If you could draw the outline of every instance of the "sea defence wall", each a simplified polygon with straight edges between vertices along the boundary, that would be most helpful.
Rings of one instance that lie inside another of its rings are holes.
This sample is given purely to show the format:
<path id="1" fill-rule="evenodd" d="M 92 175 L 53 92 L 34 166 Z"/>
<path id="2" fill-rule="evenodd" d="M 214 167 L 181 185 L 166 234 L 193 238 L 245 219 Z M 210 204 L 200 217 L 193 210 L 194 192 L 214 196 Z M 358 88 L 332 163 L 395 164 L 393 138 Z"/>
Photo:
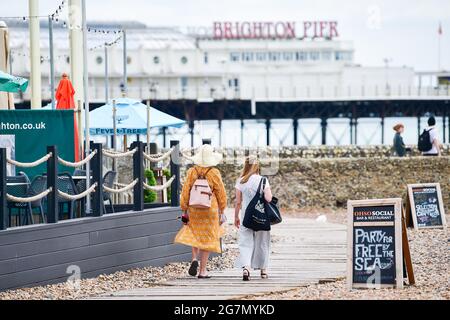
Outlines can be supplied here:
<path id="1" fill-rule="evenodd" d="M 390 148 L 382 146 L 366 147 L 288 147 L 273 151 L 259 149 L 263 164 L 262 174 L 267 175 L 272 186 L 273 193 L 280 199 L 280 203 L 283 209 L 292 210 L 299 210 L 307 208 L 333 208 L 346 207 L 347 200 L 353 200 L 372 198 L 406 197 L 406 184 L 436 182 L 441 184 L 444 203 L 447 213 L 450 208 L 450 164 L 449 145 L 445 145 L 443 157 L 433 157 L 411 156 L 401 158 L 392 156 Z M 244 149 L 232 149 L 236 157 L 234 161 L 227 160 L 220 167 L 229 197 L 229 204 L 232 205 L 234 198 L 234 186 L 242 168 Z M 255 149 L 249 151 L 250 155 L 257 153 Z M 224 155 L 230 156 L 230 152 L 224 151 Z"/>
<path id="2" fill-rule="evenodd" d="M 229 206 L 233 205 L 235 192 L 234 185 L 242 169 L 244 156 L 248 154 L 257 154 L 261 157 L 263 164 L 262 174 L 267 175 L 270 180 L 274 195 L 280 198 L 280 203 L 283 209 L 292 210 L 299 210 L 307 208 L 333 208 L 346 207 L 347 200 L 354 199 L 400 197 L 406 197 L 406 184 L 419 183 L 440 182 L 446 211 L 450 210 L 450 145 L 446 144 L 443 149 L 443 157 L 422 157 L 416 148 L 411 154 L 402 158 L 394 156 L 391 146 L 293 146 L 277 148 L 264 147 L 252 148 L 223 148 L 224 163 L 219 165 L 229 198 Z M 119 162 L 119 176 L 126 176 L 132 172 L 130 162 Z M 183 180 L 186 166 L 182 166 L 181 175 Z M 128 181 L 132 177 L 127 177 L 124 181 Z"/>

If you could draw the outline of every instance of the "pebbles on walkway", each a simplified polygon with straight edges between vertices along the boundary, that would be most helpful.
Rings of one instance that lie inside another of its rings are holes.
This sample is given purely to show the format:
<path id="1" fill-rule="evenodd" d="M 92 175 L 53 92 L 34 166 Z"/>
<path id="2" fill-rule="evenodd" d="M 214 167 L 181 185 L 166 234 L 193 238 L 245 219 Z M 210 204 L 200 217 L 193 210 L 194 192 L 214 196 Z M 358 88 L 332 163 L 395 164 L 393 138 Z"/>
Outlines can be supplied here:
<path id="1" fill-rule="evenodd" d="M 429 229 L 416 231 L 408 228 L 408 235 L 416 284 L 412 286 L 406 285 L 403 290 L 397 289 L 361 289 L 347 290 L 347 286 L 345 278 L 332 282 L 301 287 L 287 291 L 260 296 L 245 297 L 249 299 L 287 299 L 304 300 L 349 299 L 381 299 L 386 300 L 409 299 L 441 299 L 450 300 L 450 279 L 449 264 L 450 260 L 449 249 L 449 228 L 444 229 Z"/>
<path id="2" fill-rule="evenodd" d="M 84 279 L 80 280 L 78 284 L 74 284 L 67 282 L 50 285 L 19 289 L 0 292 L 0 300 L 33 300 L 76 299 L 80 299 L 104 294 L 113 291 L 126 290 L 140 288 L 146 288 L 158 285 L 163 285 L 166 281 L 174 279 L 186 274 L 189 267 L 189 262 L 180 262 L 176 263 L 171 263 L 163 267 L 148 267 L 131 269 L 126 271 L 120 271 L 110 274 L 103 274 L 94 278 Z M 227 233 L 223 240 L 224 246 L 224 253 L 220 256 L 212 257 L 208 263 L 208 268 L 212 270 L 222 270 L 232 268 L 237 254 L 237 250 L 228 244 L 236 242 L 237 233 L 232 225 L 226 225 Z"/>

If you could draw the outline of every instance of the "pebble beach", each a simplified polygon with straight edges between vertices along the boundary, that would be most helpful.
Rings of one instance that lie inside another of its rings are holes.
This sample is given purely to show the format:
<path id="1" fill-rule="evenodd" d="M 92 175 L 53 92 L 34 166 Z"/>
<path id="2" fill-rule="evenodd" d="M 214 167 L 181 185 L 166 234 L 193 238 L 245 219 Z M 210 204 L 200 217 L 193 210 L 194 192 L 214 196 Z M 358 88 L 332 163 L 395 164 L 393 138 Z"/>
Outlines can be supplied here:
<path id="1" fill-rule="evenodd" d="M 429 299 L 450 300 L 450 274 L 448 270 L 450 260 L 449 243 L 449 227 L 445 229 L 432 229 L 416 231 L 408 228 L 408 234 L 411 253 L 416 282 L 414 286 L 405 285 L 403 290 L 388 289 L 368 290 L 347 290 L 345 278 L 296 288 L 291 290 L 261 295 L 249 295 L 242 299 L 290 299 L 301 300 L 358 299 Z M 0 300 L 33 300 L 44 299 L 49 300 L 72 299 L 85 299 L 114 291 L 144 288 L 161 285 L 165 282 L 177 278 L 186 273 L 189 266 L 187 262 L 169 264 L 163 267 L 150 267 L 131 269 L 80 281 L 78 288 L 69 283 L 64 283 L 0 292 Z M 227 233 L 223 239 L 224 251 L 222 255 L 211 258 L 207 269 L 214 270 L 224 270 L 232 268 L 237 255 L 237 230 L 229 223 L 226 227 Z M 345 217 L 344 210 L 334 211 L 325 211 L 317 209 L 299 213 L 288 213 L 291 216 L 314 219 L 321 219 L 325 216 L 328 222 L 345 223 Z M 278 241 L 275 237 L 272 241 Z"/>

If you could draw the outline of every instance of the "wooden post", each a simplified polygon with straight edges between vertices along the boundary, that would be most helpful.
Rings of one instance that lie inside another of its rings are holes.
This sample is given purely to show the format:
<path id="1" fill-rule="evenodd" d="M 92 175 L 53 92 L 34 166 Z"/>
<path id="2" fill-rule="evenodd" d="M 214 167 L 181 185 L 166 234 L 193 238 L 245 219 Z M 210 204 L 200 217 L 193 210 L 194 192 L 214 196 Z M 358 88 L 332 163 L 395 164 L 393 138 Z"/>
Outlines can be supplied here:
<path id="1" fill-rule="evenodd" d="M 57 146 L 47 146 L 47 153 L 52 153 L 52 157 L 47 160 L 47 188 L 52 188 L 52 190 L 47 196 L 47 223 L 54 223 L 58 222 L 59 218 L 57 195 L 57 190 L 58 168 L 58 161 Z"/>
<path id="2" fill-rule="evenodd" d="M 144 191 L 143 187 L 144 179 L 144 166 L 143 161 L 144 143 L 142 142 L 136 141 L 131 144 L 130 149 L 132 150 L 137 147 L 137 151 L 133 154 L 133 180 L 138 179 L 137 183 L 134 187 L 134 206 L 133 211 L 143 211 L 144 207 Z"/>
<path id="3" fill-rule="evenodd" d="M 95 191 L 93 194 L 92 215 L 97 217 L 102 216 L 104 212 L 103 197 L 103 166 L 102 143 L 92 143 L 92 150 L 96 150 L 98 152 L 94 156 L 92 160 L 92 171 L 93 179 L 92 184 L 97 183 L 97 188 L 96 186 Z"/>
<path id="4" fill-rule="evenodd" d="M 6 148 L 1 148 L 0 151 L 0 187 L 1 185 L 0 194 L 0 230 L 4 230 L 8 228 L 9 224 L 9 219 L 7 209 L 7 201 L 6 197 L 7 189 L 6 183 L 7 169 L 6 162 L 7 164 L 6 155 Z"/>
<path id="5" fill-rule="evenodd" d="M 402 246 L 404 262 L 407 274 L 408 280 L 409 285 L 414 285 L 415 283 L 415 277 L 414 275 L 412 262 L 407 233 L 407 228 L 405 218 L 405 211 L 403 207 L 402 210 L 402 219 L 401 217 L 402 225 Z"/>
<path id="6" fill-rule="evenodd" d="M 176 207 L 180 205 L 179 193 L 180 185 L 180 165 L 179 148 L 180 150 L 179 141 L 177 140 L 171 140 L 170 143 L 170 148 L 174 147 L 171 158 L 170 167 L 171 171 L 171 175 L 175 175 L 175 178 L 172 184 L 171 189 L 171 206 Z"/>

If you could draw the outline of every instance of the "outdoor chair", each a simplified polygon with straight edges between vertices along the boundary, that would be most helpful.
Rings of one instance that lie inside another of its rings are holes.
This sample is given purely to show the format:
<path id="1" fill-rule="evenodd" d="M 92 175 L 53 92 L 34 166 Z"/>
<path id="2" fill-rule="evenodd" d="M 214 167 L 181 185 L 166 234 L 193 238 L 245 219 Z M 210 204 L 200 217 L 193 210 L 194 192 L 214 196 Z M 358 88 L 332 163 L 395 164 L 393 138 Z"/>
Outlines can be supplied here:
<path id="1" fill-rule="evenodd" d="M 106 187 L 113 188 L 114 186 L 114 182 L 117 175 L 117 172 L 113 171 L 107 171 L 103 178 L 103 183 Z M 112 197 L 111 193 L 104 191 L 103 194 L 103 201 L 104 211 L 106 214 L 106 207 L 104 203 L 105 201 L 109 201 L 111 212 L 114 213 L 114 207 L 112 201 Z"/>
<path id="2" fill-rule="evenodd" d="M 57 185 L 57 189 L 61 191 L 70 195 L 74 195 L 78 194 L 78 190 L 71 176 L 68 172 L 58 174 Z M 68 200 L 64 198 L 57 194 L 57 200 L 60 210 L 60 214 L 64 212 L 64 205 L 67 205 L 68 209 L 68 213 L 69 219 L 75 218 L 74 211 L 75 204 L 75 200 Z"/>
<path id="3" fill-rule="evenodd" d="M 29 191 L 30 182 L 28 178 L 25 173 L 19 172 L 19 176 L 9 176 L 6 178 L 7 186 L 7 193 L 13 196 L 17 197 L 24 198 L 29 196 L 28 189 Z M 11 227 L 11 223 L 13 214 L 13 210 L 18 210 L 18 215 L 16 215 L 16 225 L 23 225 L 26 223 L 34 224 L 32 213 L 31 203 L 17 202 L 11 201 L 7 201 L 7 206 L 9 213 L 9 224 Z M 26 213 L 22 216 L 22 210 Z M 13 185 L 7 185 L 9 184 L 15 184 Z"/>
<path id="4" fill-rule="evenodd" d="M 30 197 L 39 194 L 43 192 L 47 189 L 47 177 L 43 176 L 36 176 L 31 183 L 30 187 L 28 190 L 28 197 Z M 45 223 L 46 221 L 44 212 L 43 208 L 43 204 L 45 197 L 38 200 L 34 201 L 30 203 L 32 211 L 34 208 L 38 208 L 40 216 L 41 222 Z"/>

